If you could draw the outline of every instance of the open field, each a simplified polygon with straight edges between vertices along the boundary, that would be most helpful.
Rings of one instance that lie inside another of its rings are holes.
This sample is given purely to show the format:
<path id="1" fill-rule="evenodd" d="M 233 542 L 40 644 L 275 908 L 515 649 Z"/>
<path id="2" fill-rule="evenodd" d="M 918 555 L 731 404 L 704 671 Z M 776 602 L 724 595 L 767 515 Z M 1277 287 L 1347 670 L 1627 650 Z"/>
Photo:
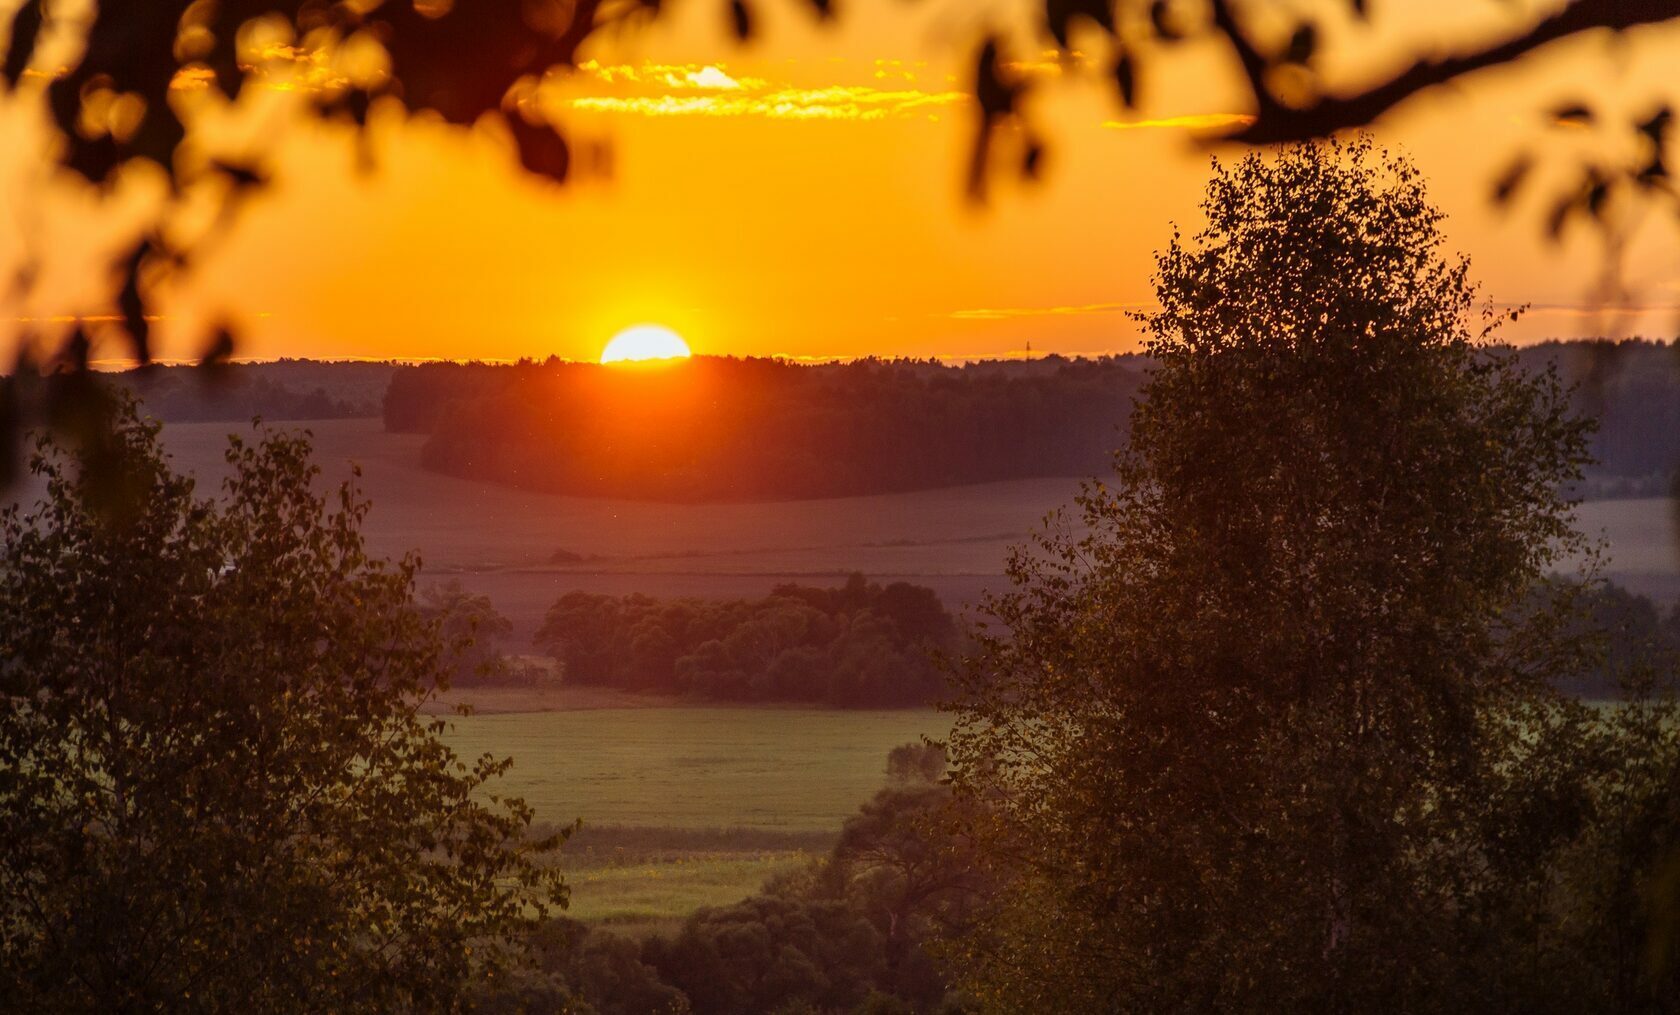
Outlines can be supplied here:
<path id="1" fill-rule="evenodd" d="M 476 715 L 456 718 L 447 739 L 461 755 L 473 757 L 485 752 L 513 757 L 514 765 L 501 782 L 503 792 L 525 797 L 543 822 L 565 823 L 581 817 L 588 825 L 689 828 L 736 828 L 795 833 L 830 833 L 884 782 L 886 752 L 896 745 L 947 732 L 946 718 L 931 710 L 849 711 L 796 708 L 719 708 L 673 707 Z"/>
<path id="2" fill-rule="evenodd" d="M 430 578 L 456 578 L 470 590 L 486 593 L 514 624 L 513 643 L 525 645 L 555 598 L 570 590 L 725 598 L 762 596 L 780 582 L 831 584 L 854 570 L 880 581 L 906 580 L 934 587 L 953 608 L 978 599 L 982 589 L 998 586 L 1007 547 L 1022 541 L 1048 510 L 1071 499 L 1079 483 L 1070 479 L 1017 481 L 886 496 L 770 503 L 676 504 L 598 500 L 536 493 L 424 472 L 417 465 L 422 436 L 385 433 L 377 418 L 281 424 L 311 431 L 326 483 L 347 480 L 352 460 L 362 466 L 361 491 L 373 504 L 364 529 L 370 550 L 389 557 L 418 549 Z M 198 476 L 203 490 L 216 489 L 227 470 L 222 457 L 228 434 L 251 428 L 222 422 L 165 425 L 163 437 L 176 465 Z M 40 489 L 25 483 L 20 497 L 32 501 Z M 553 563 L 557 550 L 572 556 L 567 563 Z"/>
<path id="3" fill-rule="evenodd" d="M 1079 486 L 1074 479 L 1025 480 L 883 496 L 769 503 L 671 504 L 586 499 L 529 492 L 425 472 L 417 465 L 422 436 L 385 433 L 377 418 L 284 424 L 312 431 L 326 482 L 346 480 L 352 460 L 362 466 L 361 490 L 374 504 L 365 527 L 370 549 L 385 556 L 419 550 L 430 578 L 457 578 L 467 589 L 485 593 L 513 623 L 514 650 L 526 645 L 550 603 L 569 590 L 728 598 L 761 596 L 779 582 L 829 583 L 857 570 L 878 581 L 906 580 L 933 587 L 952 609 L 977 601 L 984 589 L 998 589 L 1008 547 L 1022 543 L 1049 510 L 1068 503 Z M 1611 575 L 1631 588 L 1670 602 L 1680 599 L 1680 545 L 1675 540 L 1668 499 L 1588 502 L 1580 511 L 1583 530 L 1609 539 Z M 163 436 L 175 460 L 213 489 L 225 472 L 222 454 L 228 433 L 250 429 L 225 422 L 166 425 Z M 31 500 L 40 490 L 25 485 L 21 495 Z"/>
<path id="4" fill-rule="evenodd" d="M 720 829 L 699 831 L 663 828 L 589 827 L 575 835 L 566 846 L 564 864 L 573 893 L 568 913 L 576 918 L 636 935 L 671 927 L 698 908 L 731 904 L 761 889 L 769 879 L 803 869 L 832 846 L 834 832 L 794 833 Z"/>
<path id="5" fill-rule="evenodd" d="M 886 753 L 895 745 L 948 731 L 946 718 L 930 710 L 894 711 L 667 707 L 476 715 L 456 718 L 448 740 L 467 758 L 486 752 L 515 759 L 498 790 L 531 802 L 541 823 L 563 824 L 582 817 L 585 827 L 566 848 L 562 862 L 573 888 L 571 915 L 635 934 L 669 926 L 699 907 L 732 903 L 758 890 L 769 877 L 797 869 L 829 849 L 844 819 L 884 783 Z"/>

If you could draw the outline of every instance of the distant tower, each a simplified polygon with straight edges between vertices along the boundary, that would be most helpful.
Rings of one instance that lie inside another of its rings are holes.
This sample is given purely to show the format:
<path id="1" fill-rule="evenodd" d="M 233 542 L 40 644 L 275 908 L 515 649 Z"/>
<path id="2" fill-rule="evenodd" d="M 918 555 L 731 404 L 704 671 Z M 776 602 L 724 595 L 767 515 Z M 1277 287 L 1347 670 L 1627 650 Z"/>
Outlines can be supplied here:
<path id="1" fill-rule="evenodd" d="M 1026 342 L 1025 358 L 1031 360 L 1032 348 L 1030 340 Z"/>

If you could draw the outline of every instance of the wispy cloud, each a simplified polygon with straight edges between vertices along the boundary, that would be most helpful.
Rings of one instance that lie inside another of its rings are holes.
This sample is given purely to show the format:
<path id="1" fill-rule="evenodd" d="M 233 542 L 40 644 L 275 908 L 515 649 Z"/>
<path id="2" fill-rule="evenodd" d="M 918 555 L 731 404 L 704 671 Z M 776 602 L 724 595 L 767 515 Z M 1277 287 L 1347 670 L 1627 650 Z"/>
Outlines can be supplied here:
<path id="1" fill-rule="evenodd" d="M 1181 129 L 1195 131 L 1211 131 L 1246 126 L 1254 122 L 1255 117 L 1247 114 L 1227 113 L 1204 113 L 1168 117 L 1131 120 L 1107 120 L 1102 123 L 1104 127 L 1116 130 L 1157 129 Z"/>
<path id="2" fill-rule="evenodd" d="M 576 110 L 658 117 L 752 117 L 783 120 L 879 120 L 917 115 L 936 117 L 941 110 L 970 100 L 968 93 L 946 89 L 931 91 L 915 86 L 915 66 L 893 61 L 878 61 L 873 77 L 883 84 L 854 84 L 805 87 L 735 74 L 723 64 L 657 64 L 611 65 L 587 60 L 578 67 L 579 79 L 592 94 L 570 94 L 561 100 L 564 106 Z"/>
<path id="3" fill-rule="evenodd" d="M 944 315 L 950 319 L 974 321 L 989 321 L 1025 318 L 1106 314 L 1146 309 L 1155 305 L 1147 302 L 1117 302 L 1039 307 L 979 308 L 957 310 Z"/>

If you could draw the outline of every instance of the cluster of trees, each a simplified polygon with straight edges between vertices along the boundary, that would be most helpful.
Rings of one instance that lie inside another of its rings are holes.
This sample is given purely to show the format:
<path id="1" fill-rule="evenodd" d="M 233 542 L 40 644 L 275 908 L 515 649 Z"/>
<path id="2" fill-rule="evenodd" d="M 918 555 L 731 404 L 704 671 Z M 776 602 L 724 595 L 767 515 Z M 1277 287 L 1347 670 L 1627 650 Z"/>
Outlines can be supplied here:
<path id="1" fill-rule="evenodd" d="M 567 593 L 552 606 L 534 640 L 560 663 L 561 679 L 571 683 L 669 693 L 708 700 L 813 702 L 845 707 L 888 707 L 925 704 L 938 698 L 944 684 L 936 656 L 957 646 L 958 626 L 931 589 L 902 582 L 882 586 L 855 575 L 837 589 L 782 584 L 764 599 L 720 601 Z"/>
<path id="2" fill-rule="evenodd" d="M 433 364 L 406 369 L 393 376 L 384 407 L 388 429 L 431 434 L 422 451 L 423 466 L 443 473 L 568 494 L 680 501 L 801 498 L 892 492 L 1026 477 L 1088 475 L 1101 470 L 1115 445 L 1141 378 L 1135 364 L 1115 358 L 951 367 L 924 361 L 868 361 L 810 366 L 774 360 L 699 357 L 659 369 L 637 369 L 555 361 L 504 366 Z"/>
<path id="3" fill-rule="evenodd" d="M 1549 581 L 1518 608 L 1518 613 L 1531 618 L 1535 613 L 1556 609 L 1559 598 L 1568 601 L 1567 637 L 1581 646 L 1572 665 L 1560 665 L 1552 680 L 1557 689 L 1593 701 L 1620 700 L 1659 689 L 1672 690 L 1680 670 L 1680 603 L 1665 610 L 1650 598 L 1607 581 L 1585 584 L 1564 580 Z"/>
<path id="4" fill-rule="evenodd" d="M 315 489 L 308 442 L 276 432 L 230 443 L 230 475 L 219 497 L 199 497 L 191 479 L 171 472 L 152 423 L 141 423 L 128 402 L 111 432 L 123 454 L 94 460 L 44 443 L 32 462 L 48 491 L 38 506 L 0 511 L 0 957 L 0 1007 L 20 1011 L 449 1011 L 505 961 L 509 942 L 566 902 L 566 888 L 550 859 L 561 837 L 533 834 L 528 806 L 490 794 L 506 760 L 458 758 L 440 738 L 444 723 L 421 713 L 444 677 L 449 643 L 413 603 L 414 559 L 393 565 L 366 556 L 359 528 L 367 507 L 346 484 L 330 500 Z M 126 498 L 96 497 L 92 469 L 117 469 Z"/>
<path id="5" fill-rule="evenodd" d="M 855 1012 L 882 1015 L 973 1010 L 939 962 L 939 941 L 960 935 L 985 892 L 982 866 L 948 832 L 959 812 L 943 776 L 944 754 L 937 746 L 907 743 L 889 755 L 887 785 L 846 822 L 835 848 L 804 871 L 773 880 L 761 893 L 731 906 L 702 909 L 674 932 L 637 941 L 561 918 L 551 921 L 532 936 L 527 968 L 477 999 L 486 1015 L 590 1010 L 605 1015 L 646 1015 L 659 1012 L 728 1015 L 743 1012 Z"/>

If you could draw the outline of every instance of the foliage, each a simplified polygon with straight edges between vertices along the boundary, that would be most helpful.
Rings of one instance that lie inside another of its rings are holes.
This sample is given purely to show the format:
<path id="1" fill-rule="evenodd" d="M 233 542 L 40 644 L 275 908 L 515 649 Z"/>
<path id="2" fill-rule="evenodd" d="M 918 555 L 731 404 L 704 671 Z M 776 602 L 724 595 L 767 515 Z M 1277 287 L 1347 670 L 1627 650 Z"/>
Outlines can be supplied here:
<path id="1" fill-rule="evenodd" d="M 1639 919 L 1564 872 L 1614 869 L 1634 894 L 1668 829 L 1636 815 L 1668 812 L 1680 725 L 1652 719 L 1637 739 L 1623 735 L 1620 712 L 1600 714 L 1551 690 L 1579 656 L 1567 624 L 1568 596 L 1539 611 L 1518 609 L 1547 573 L 1584 546 L 1560 490 L 1584 465 L 1587 434 L 1553 373 L 1527 374 L 1472 334 L 1467 265 L 1442 258 L 1439 220 L 1414 169 L 1361 141 L 1302 147 L 1216 169 L 1204 207 L 1209 226 L 1189 243 L 1177 237 L 1157 259 L 1158 312 L 1147 318 L 1155 367 L 1111 483 L 1087 486 L 1076 527 L 1063 521 L 1010 563 L 1015 589 L 990 603 L 994 626 L 967 668 L 950 745 L 958 790 L 976 804 L 970 830 L 1009 887 L 958 951 L 970 984 L 987 1006 L 1005 1010 L 1412 1010 L 1625 1008 L 1650 995 L 1628 964 Z M 1568 971 L 1598 962 L 1624 975 L 1598 982 Z"/>
<path id="2" fill-rule="evenodd" d="M 557 600 L 534 639 L 561 662 L 564 681 L 644 691 L 672 692 L 706 700 L 819 702 L 846 707 L 886 707 L 929 703 L 941 694 L 943 680 L 930 653 L 955 647 L 956 624 L 930 589 L 899 582 L 882 587 L 854 574 L 842 588 L 824 589 L 795 585 L 778 586 L 767 599 L 752 601 L 660 600 L 640 595 L 617 597 L 571 591 Z"/>
<path id="3" fill-rule="evenodd" d="M 47 498 L 27 513 L 14 506 L 0 516 L 0 825 L 0 995 L 19 1010 L 321 1011 L 447 1010 L 456 1006 L 466 982 L 494 975 L 502 961 L 500 941 L 566 902 L 566 888 L 542 858 L 561 838 L 529 839 L 530 808 L 490 793 L 507 761 L 460 759 L 439 740 L 446 722 L 419 714 L 439 681 L 444 647 L 438 632 L 412 608 L 413 558 L 392 566 L 366 556 L 359 527 L 368 506 L 347 483 L 331 504 L 314 490 L 307 438 L 266 431 L 255 444 L 234 437 L 226 456 L 232 471 L 220 499 L 199 499 L 191 480 L 172 473 L 157 444 L 157 426 L 136 421 L 131 405 L 115 421 L 131 510 L 113 513 L 88 497 L 87 468 L 43 439 L 32 467 L 47 480 Z"/>

